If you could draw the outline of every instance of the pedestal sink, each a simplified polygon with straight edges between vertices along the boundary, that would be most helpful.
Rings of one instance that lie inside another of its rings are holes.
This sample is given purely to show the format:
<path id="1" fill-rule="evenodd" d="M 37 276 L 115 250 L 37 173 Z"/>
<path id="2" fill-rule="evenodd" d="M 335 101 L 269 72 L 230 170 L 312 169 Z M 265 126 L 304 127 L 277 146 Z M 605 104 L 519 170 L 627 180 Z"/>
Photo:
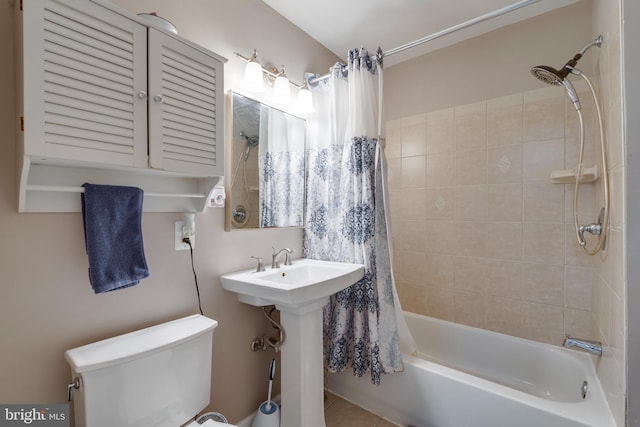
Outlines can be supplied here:
<path id="1" fill-rule="evenodd" d="M 235 292 L 241 302 L 256 306 L 275 305 L 281 312 L 280 320 L 287 336 L 281 348 L 282 354 L 281 361 L 281 427 L 325 427 L 323 393 L 322 307 L 328 302 L 330 296 L 352 285 L 363 277 L 364 267 L 359 264 L 342 263 L 307 259 L 294 260 L 293 265 L 259 272 L 248 270 L 221 276 L 221 282 L 224 289 Z"/>

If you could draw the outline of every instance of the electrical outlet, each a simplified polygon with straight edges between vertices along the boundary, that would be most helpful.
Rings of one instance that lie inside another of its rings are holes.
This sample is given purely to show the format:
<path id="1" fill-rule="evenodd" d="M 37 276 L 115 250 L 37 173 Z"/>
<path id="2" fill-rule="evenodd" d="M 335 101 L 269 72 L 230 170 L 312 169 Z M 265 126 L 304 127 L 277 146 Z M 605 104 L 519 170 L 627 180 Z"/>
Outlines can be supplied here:
<path id="1" fill-rule="evenodd" d="M 183 242 L 183 237 L 189 237 L 191 243 L 191 247 L 195 247 L 195 232 L 190 236 L 185 235 L 183 232 L 185 221 L 175 221 L 175 250 L 189 250 L 189 245 Z"/>

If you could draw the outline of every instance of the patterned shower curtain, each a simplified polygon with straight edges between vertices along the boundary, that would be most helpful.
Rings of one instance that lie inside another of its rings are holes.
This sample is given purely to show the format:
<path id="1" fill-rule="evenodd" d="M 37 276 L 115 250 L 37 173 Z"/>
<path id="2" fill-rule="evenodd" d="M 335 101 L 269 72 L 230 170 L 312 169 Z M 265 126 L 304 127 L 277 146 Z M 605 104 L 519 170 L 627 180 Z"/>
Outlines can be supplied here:
<path id="1" fill-rule="evenodd" d="M 393 282 L 387 222 L 384 199 L 384 158 L 380 138 L 382 79 L 382 52 L 371 55 L 363 48 L 349 51 L 348 65 L 338 64 L 331 69 L 331 77 L 318 85 L 313 91 L 315 113 L 308 117 L 306 168 L 307 184 L 305 215 L 307 223 L 304 232 L 303 248 L 305 257 L 331 261 L 360 263 L 365 265 L 364 277 L 354 285 L 332 296 L 328 305 L 324 307 L 324 347 L 325 365 L 329 372 L 336 372 L 351 368 L 358 377 L 369 371 L 373 384 L 380 384 L 382 374 L 397 372 L 403 369 L 394 299 L 395 289 Z"/>
<path id="2" fill-rule="evenodd" d="M 304 173 L 304 160 L 305 132 L 304 121 L 278 110 L 271 108 L 262 108 L 260 120 L 260 139 L 258 160 L 259 164 L 259 227 L 303 227 Z"/>

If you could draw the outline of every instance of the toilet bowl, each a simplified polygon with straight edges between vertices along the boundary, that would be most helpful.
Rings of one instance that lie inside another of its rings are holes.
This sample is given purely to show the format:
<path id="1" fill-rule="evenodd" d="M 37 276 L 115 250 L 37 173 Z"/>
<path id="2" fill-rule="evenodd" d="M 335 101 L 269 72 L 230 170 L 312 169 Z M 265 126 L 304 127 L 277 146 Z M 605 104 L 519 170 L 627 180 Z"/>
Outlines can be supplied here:
<path id="1" fill-rule="evenodd" d="M 210 392 L 213 331 L 218 322 L 201 315 L 193 315 L 65 351 L 65 358 L 71 367 L 74 413 L 77 427 L 140 427 L 147 426 L 162 427 L 233 426 L 210 419 L 201 424 L 196 421 L 190 421 L 210 403 Z"/>

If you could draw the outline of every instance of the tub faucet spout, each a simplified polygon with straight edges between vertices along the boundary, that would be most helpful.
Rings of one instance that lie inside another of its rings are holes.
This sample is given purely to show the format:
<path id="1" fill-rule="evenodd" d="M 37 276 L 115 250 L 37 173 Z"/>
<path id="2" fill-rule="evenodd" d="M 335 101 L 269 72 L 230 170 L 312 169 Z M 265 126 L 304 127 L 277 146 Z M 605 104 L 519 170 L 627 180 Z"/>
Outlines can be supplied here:
<path id="1" fill-rule="evenodd" d="M 564 347 L 569 348 L 576 347 L 581 350 L 598 356 L 602 356 L 602 346 L 600 342 L 582 339 L 575 338 L 567 335 L 563 343 Z"/>

